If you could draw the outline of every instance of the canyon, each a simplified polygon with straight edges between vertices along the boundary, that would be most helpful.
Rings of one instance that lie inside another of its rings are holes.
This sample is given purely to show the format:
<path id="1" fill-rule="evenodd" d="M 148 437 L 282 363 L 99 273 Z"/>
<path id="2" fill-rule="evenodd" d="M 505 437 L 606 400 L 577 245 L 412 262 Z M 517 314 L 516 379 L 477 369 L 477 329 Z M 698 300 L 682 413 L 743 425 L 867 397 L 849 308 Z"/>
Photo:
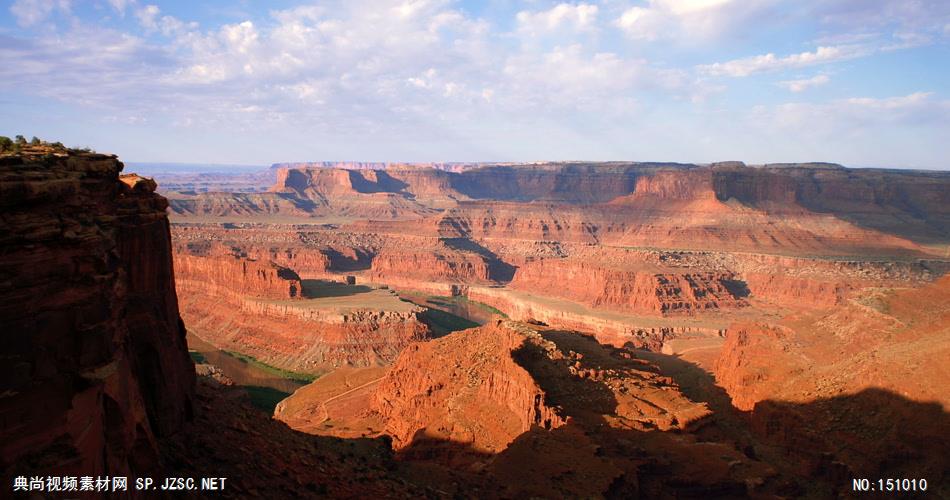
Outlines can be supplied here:
<path id="1" fill-rule="evenodd" d="M 946 494 L 950 334 L 950 173 L 849 168 L 826 163 L 769 165 L 588 162 L 394 164 L 334 162 L 283 164 L 249 174 L 162 174 L 154 180 L 122 172 L 115 156 L 38 148 L 0 158 L 2 319 L 19 334 L 4 341 L 5 368 L 0 404 L 3 477 L 46 471 L 81 474 L 204 473 L 238 478 L 228 496 L 275 495 L 486 497 L 825 497 L 849 494 L 853 477 L 925 477 L 937 494 Z M 286 382 L 265 387 L 233 369 L 241 366 Z"/>

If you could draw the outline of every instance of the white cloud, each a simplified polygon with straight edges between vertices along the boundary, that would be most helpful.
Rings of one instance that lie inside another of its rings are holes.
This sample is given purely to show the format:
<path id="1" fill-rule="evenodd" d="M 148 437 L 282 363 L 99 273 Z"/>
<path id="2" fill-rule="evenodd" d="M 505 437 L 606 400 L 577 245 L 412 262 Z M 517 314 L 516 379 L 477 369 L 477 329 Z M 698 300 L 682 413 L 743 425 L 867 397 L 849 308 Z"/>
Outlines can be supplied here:
<path id="1" fill-rule="evenodd" d="M 651 9 L 640 7 L 632 7 L 624 12 L 621 17 L 616 20 L 614 24 L 626 33 L 630 38 L 652 40 L 657 38 L 663 23 L 663 19 L 659 13 Z"/>
<path id="2" fill-rule="evenodd" d="M 136 15 L 142 27 L 147 30 L 151 30 L 153 31 L 158 29 L 158 17 L 160 10 L 158 6 L 151 4 L 137 10 Z"/>
<path id="3" fill-rule="evenodd" d="M 858 97 L 846 99 L 839 102 L 852 107 L 869 110 L 876 110 L 921 111 L 927 108 L 933 102 L 934 93 L 930 92 L 917 92 L 905 96 L 901 96 L 886 98 L 876 98 Z M 941 107 L 946 107 L 949 102 L 946 101 L 934 103 Z"/>
<path id="4" fill-rule="evenodd" d="M 198 26 L 197 22 L 191 22 L 187 23 L 168 15 L 160 16 L 161 11 L 158 6 L 150 4 L 136 10 L 135 15 L 144 29 L 146 33 L 151 34 L 158 32 L 165 36 L 174 37 L 181 37 L 197 30 Z"/>
<path id="5" fill-rule="evenodd" d="M 780 86 L 794 93 L 799 93 L 814 87 L 825 85 L 830 82 L 830 78 L 826 75 L 821 74 L 810 78 L 804 79 L 787 80 L 778 83 Z"/>
<path id="6" fill-rule="evenodd" d="M 147 127 L 180 126 L 210 133 L 271 129 L 314 137 L 361 137 L 368 140 L 449 148 L 449 144 L 482 142 L 502 152 L 548 144 L 555 151 L 572 151 L 561 143 L 588 141 L 605 154 L 651 146 L 670 131 L 688 130 L 686 139 L 726 134 L 692 123 L 736 123 L 736 147 L 746 147 L 758 124 L 744 122 L 752 98 L 714 99 L 726 90 L 724 77 L 786 71 L 775 85 L 796 92 L 845 81 L 848 75 L 818 65 L 939 41 L 948 20 L 940 20 L 940 32 L 927 31 L 907 13 L 896 25 L 843 25 L 847 20 L 825 16 L 815 0 L 782 4 L 787 17 L 767 16 L 778 0 L 656 0 L 531 2 L 505 19 L 480 19 L 453 0 L 333 0 L 271 12 L 264 19 L 229 12 L 226 23 L 199 25 L 170 15 L 145 0 L 98 0 L 112 17 L 84 11 L 68 17 L 71 22 L 48 25 L 40 21 L 58 16 L 60 2 L 18 0 L 19 20 L 38 26 L 32 32 L 17 30 L 5 35 L 14 43 L 0 44 L 0 89 L 17 95 L 38 96 L 90 110 L 89 116 L 148 117 Z M 808 134 L 826 129 L 838 134 L 889 123 L 897 133 L 921 121 L 946 125 L 935 113 L 948 111 L 939 94 L 914 94 L 886 99 L 854 98 L 820 104 L 788 103 L 756 108 L 755 116 L 770 128 L 790 127 Z M 813 14 L 805 39 L 781 38 L 781 47 L 795 42 L 808 49 L 759 55 L 699 66 L 665 66 L 719 51 L 719 39 L 734 35 L 758 44 L 757 31 L 782 28 L 781 37 L 793 29 L 805 10 Z M 138 25 L 125 34 L 109 26 L 130 27 L 113 12 L 126 12 Z M 655 139 L 628 139 L 647 129 L 658 131 Z M 631 43 L 629 39 L 654 39 L 665 44 Z M 751 97 L 766 103 L 781 92 Z M 667 144 L 669 154 L 678 154 L 680 145 Z"/>
<path id="7" fill-rule="evenodd" d="M 789 102 L 780 104 L 755 106 L 745 117 L 736 117 L 737 129 L 745 138 L 737 142 L 738 147 L 747 149 L 749 144 L 767 144 L 767 148 L 760 151 L 761 159 L 767 161 L 811 161 L 818 159 L 837 162 L 852 166 L 946 168 L 946 137 L 950 136 L 950 100 L 931 92 L 917 92 L 909 94 L 886 97 L 856 97 L 819 102 Z"/>
<path id="8" fill-rule="evenodd" d="M 835 33 L 831 38 L 873 33 L 877 36 L 912 36 L 919 40 L 950 35 L 946 27 L 950 21 L 950 3 L 946 0 L 737 0 L 647 0 L 618 11 L 613 24 L 632 39 L 669 41 L 690 44 L 731 36 L 740 37 L 767 31 L 774 27 L 781 28 L 798 23 L 815 23 L 821 28 L 819 39 L 829 38 L 823 31 Z"/>
<path id="9" fill-rule="evenodd" d="M 545 52 L 523 52 L 508 57 L 503 66 L 503 74 L 492 84 L 497 88 L 491 99 L 508 107 L 536 114 L 558 113 L 562 115 L 571 110 L 583 110 L 613 116 L 632 110 L 644 93 L 659 89 L 663 92 L 684 93 L 689 91 L 685 77 L 680 71 L 657 68 L 644 59 L 626 58 L 616 53 L 591 51 L 580 43 L 557 47 Z"/>
<path id="10" fill-rule="evenodd" d="M 119 14 L 124 16 L 126 9 L 131 5 L 135 3 L 135 0 L 108 0 L 108 2 Z"/>
<path id="11" fill-rule="evenodd" d="M 46 19 L 56 10 L 69 13 L 71 5 L 71 0 L 15 0 L 10 8 L 11 13 L 15 16 L 19 25 L 25 27 L 33 26 Z"/>
<path id="12" fill-rule="evenodd" d="M 813 52 L 804 52 L 783 57 L 778 57 L 773 53 L 733 60 L 721 63 L 716 63 L 698 66 L 697 68 L 701 73 L 713 76 L 743 77 L 758 73 L 788 69 L 793 69 L 851 59 L 867 55 L 871 52 L 868 48 L 857 45 L 845 45 L 841 46 L 820 46 Z"/>
<path id="13" fill-rule="evenodd" d="M 532 34 L 554 32 L 563 29 L 576 30 L 580 31 L 591 29 L 595 26 L 597 15 L 599 10 L 597 5 L 583 3 L 577 4 L 561 3 L 548 10 L 535 12 L 527 11 L 518 12 L 516 16 L 520 31 Z"/>
<path id="14" fill-rule="evenodd" d="M 646 40 L 667 39 L 686 41 L 700 40 L 718 36 L 728 32 L 735 28 L 743 29 L 778 2 L 775 0 L 649 0 L 646 6 L 633 6 L 623 11 L 613 24 L 625 33 L 629 38 Z"/>
<path id="15" fill-rule="evenodd" d="M 245 21 L 240 23 L 231 25 L 226 25 L 221 28 L 221 37 L 225 42 L 228 49 L 238 54 L 248 54 L 258 45 L 259 39 L 259 35 L 252 21 Z"/>

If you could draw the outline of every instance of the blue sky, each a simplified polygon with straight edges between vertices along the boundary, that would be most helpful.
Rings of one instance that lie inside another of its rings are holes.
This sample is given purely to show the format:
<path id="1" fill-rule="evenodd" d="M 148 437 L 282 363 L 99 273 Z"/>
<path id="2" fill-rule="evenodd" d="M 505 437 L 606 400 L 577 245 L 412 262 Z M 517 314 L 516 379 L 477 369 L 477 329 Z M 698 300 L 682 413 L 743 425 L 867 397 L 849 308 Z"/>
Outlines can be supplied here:
<path id="1" fill-rule="evenodd" d="M 442 161 L 613 160 L 706 162 L 737 159 L 752 163 L 790 161 L 831 161 L 853 166 L 948 168 L 950 145 L 950 2 L 943 0 L 606 0 L 599 2 L 401 0 L 149 2 L 141 0 L 20 0 L 3 2 L 0 20 L 0 135 L 32 135 L 115 153 L 129 161 L 265 164 L 281 161 L 332 160 Z"/>

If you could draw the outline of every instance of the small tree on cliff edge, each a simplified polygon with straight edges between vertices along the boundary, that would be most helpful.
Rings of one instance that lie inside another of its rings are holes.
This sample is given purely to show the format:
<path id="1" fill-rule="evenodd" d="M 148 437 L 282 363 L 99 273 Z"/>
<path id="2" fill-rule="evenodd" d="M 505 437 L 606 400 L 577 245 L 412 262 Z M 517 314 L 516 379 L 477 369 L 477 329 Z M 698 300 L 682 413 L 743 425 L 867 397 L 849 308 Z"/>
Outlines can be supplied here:
<path id="1" fill-rule="evenodd" d="M 12 151 L 14 148 L 14 142 L 8 137 L 4 136 L 0 136 L 0 152 Z"/>

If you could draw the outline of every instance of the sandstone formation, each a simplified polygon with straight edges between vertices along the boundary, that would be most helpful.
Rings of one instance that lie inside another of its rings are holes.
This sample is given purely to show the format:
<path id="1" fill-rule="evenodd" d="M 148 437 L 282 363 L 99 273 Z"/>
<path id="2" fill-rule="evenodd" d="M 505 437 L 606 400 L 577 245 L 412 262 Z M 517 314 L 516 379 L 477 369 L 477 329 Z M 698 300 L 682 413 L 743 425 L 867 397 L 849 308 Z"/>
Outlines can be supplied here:
<path id="1" fill-rule="evenodd" d="M 334 265 L 334 254 L 343 257 L 336 248 L 340 248 L 344 252 L 352 253 L 356 251 L 348 246 L 332 245 L 314 248 L 301 241 L 306 237 L 298 231 L 287 230 L 279 226 L 275 228 L 254 226 L 244 227 L 233 224 L 220 225 L 216 224 L 175 224 L 172 228 L 175 252 L 180 254 L 209 255 L 232 255 L 264 262 L 270 262 L 292 270 L 298 274 L 308 277 L 323 277 Z"/>
<path id="2" fill-rule="evenodd" d="M 285 165 L 275 168 L 278 180 L 267 195 L 291 204 L 303 212 L 262 210 L 257 217 L 237 208 L 202 212 L 206 215 L 229 213 L 219 220 L 232 220 L 239 212 L 246 222 L 207 223 L 183 216 L 176 228 L 176 241 L 191 246 L 210 239 L 235 249 L 240 255 L 290 268 L 305 278 L 341 279 L 343 274 L 376 284 L 439 295 L 490 295 L 492 305 L 511 315 L 576 329 L 585 327 L 573 312 L 546 308 L 543 299 L 567 301 L 597 311 L 652 317 L 688 316 L 709 319 L 694 327 L 714 331 L 724 328 L 733 313 L 752 320 L 758 313 L 782 314 L 785 309 L 826 308 L 842 303 L 853 291 L 870 286 L 915 286 L 938 277 L 949 267 L 937 242 L 948 234 L 946 194 L 950 177 L 940 173 L 848 169 L 828 164 L 746 166 L 739 162 L 705 165 L 646 163 L 566 163 L 435 165 L 330 164 Z M 681 324 L 640 321 L 631 328 L 614 324 L 598 335 L 622 346 L 621 336 L 653 330 L 647 341 L 630 339 L 635 344 L 654 347 L 663 343 L 659 331 L 679 328 Z M 540 298 L 531 317 L 514 295 L 481 289 L 500 286 Z"/>
<path id="3" fill-rule="evenodd" d="M 181 214 L 271 214 L 345 215 L 373 219 L 417 219 L 448 209 L 460 209 L 462 218 L 481 205 L 471 200 L 565 204 L 572 208 L 563 214 L 566 222 L 579 213 L 588 222 L 586 229 L 601 238 L 638 243 L 647 239 L 696 245 L 703 236 L 726 244 L 822 250 L 834 239 L 836 245 L 904 248 L 906 252 L 919 250 L 905 240 L 934 241 L 945 238 L 950 222 L 946 185 L 950 180 L 942 173 L 877 170 L 853 170 L 827 164 L 747 166 L 737 163 L 707 165 L 621 163 L 487 164 L 455 172 L 418 164 L 387 169 L 281 168 L 271 194 L 256 195 L 198 193 L 172 207 Z M 792 216 L 812 221 L 811 228 L 782 222 Z M 634 216 L 640 224 L 616 221 L 622 214 Z M 660 215 L 680 214 L 667 221 Z M 864 236 L 877 233 L 879 242 Z M 548 223 L 548 227 L 561 231 L 563 227 Z"/>
<path id="4" fill-rule="evenodd" d="M 488 283 L 490 280 L 488 264 L 483 257 L 473 253 L 453 252 L 446 252 L 433 249 L 432 251 L 398 252 L 384 250 L 373 258 L 370 274 L 370 279 L 383 283 L 390 283 L 401 278 L 410 280 L 436 282 L 459 283 Z"/>
<path id="5" fill-rule="evenodd" d="M 199 254 L 191 254 L 184 249 L 175 254 L 176 284 L 181 298 L 181 313 L 190 331 L 220 349 L 237 352 L 289 370 L 315 373 L 343 365 L 368 366 L 391 362 L 408 343 L 428 337 L 428 329 L 418 318 L 421 308 L 400 301 L 383 291 L 372 291 L 340 286 L 335 288 L 328 282 L 330 296 L 322 296 L 320 291 L 310 292 L 294 271 L 274 264 L 234 256 L 213 245 Z M 311 280 L 313 287 L 320 287 L 318 280 Z"/>
<path id="6" fill-rule="evenodd" d="M 536 426 L 550 430 L 566 423 L 547 400 L 545 394 L 526 370 L 514 358 L 530 339 L 510 325 L 498 325 L 421 344 L 415 344 L 406 349 L 380 384 L 370 405 L 385 421 L 385 433 L 393 437 L 393 447 L 398 450 L 427 440 L 448 441 L 469 447 L 475 452 L 496 453 L 506 448 L 514 438 Z"/>
<path id="7" fill-rule="evenodd" d="M 0 467 L 9 475 L 229 476 L 225 497 L 445 497 L 514 498 L 838 497 L 849 494 L 853 477 L 926 477 L 943 496 L 946 485 L 948 349 L 948 183 L 946 173 L 853 170 L 830 164 L 747 166 L 738 162 L 708 165 L 613 163 L 283 165 L 266 173 L 276 179 L 265 193 L 260 177 L 177 177 L 162 186 L 171 200 L 172 232 L 154 182 L 138 176 L 117 176 L 122 165 L 112 156 L 39 148 L 0 158 L 0 246 L 0 318 L 15 333 L 3 342 L 5 376 L 0 391 Z M 217 347 L 287 370 L 326 374 L 276 406 L 275 421 L 249 404 L 243 389 L 220 368 L 202 363 L 197 395 L 184 328 Z M 479 328 L 430 330 L 422 321 L 431 312 L 398 296 L 406 289 L 417 304 L 463 304 L 510 316 L 479 317 Z"/>
<path id="8" fill-rule="evenodd" d="M 298 275 L 293 270 L 268 262 L 267 263 L 231 255 L 213 256 L 197 256 L 178 252 L 175 256 L 175 266 L 176 282 L 180 287 L 198 290 L 204 288 L 208 290 L 225 289 L 238 294 L 254 297 L 278 299 L 302 298 L 302 285 Z"/>
<path id="9" fill-rule="evenodd" d="M 185 216 L 220 216 L 253 217 L 262 215 L 271 216 L 282 215 L 304 217 L 309 216 L 313 209 L 311 203 L 273 193 L 206 193 L 174 192 L 169 194 L 170 207 L 174 214 Z"/>
<path id="10" fill-rule="evenodd" d="M 642 312 L 666 315 L 673 314 L 685 314 L 706 310 L 741 307 L 745 305 L 742 299 L 728 289 L 735 276 L 721 273 L 700 272 L 682 273 L 666 273 L 648 269 L 642 270 L 610 269 L 603 266 L 584 263 L 569 263 L 562 259 L 544 259 L 525 263 L 519 267 L 511 284 L 512 288 L 532 291 L 547 291 L 547 294 L 587 304 L 621 311 Z M 568 282 L 572 286 L 562 286 Z"/>
<path id="11" fill-rule="evenodd" d="M 921 380 L 934 374 L 947 373 L 938 363 L 948 352 L 950 308 L 950 277 L 944 277 L 929 285 L 915 289 L 869 288 L 853 299 L 835 308 L 792 315 L 775 324 L 759 323 L 733 325 L 726 333 L 727 341 L 717 367 L 717 378 L 730 393 L 736 405 L 743 409 L 751 409 L 757 401 L 781 395 L 793 400 L 806 400 L 818 397 L 831 397 L 844 392 L 856 392 L 869 386 L 893 390 L 917 400 L 938 401 L 950 409 L 945 387 Z M 776 363 L 775 356 L 789 358 Z"/>
<path id="12" fill-rule="evenodd" d="M 154 473 L 161 463 L 156 438 L 170 435 L 192 417 L 195 373 L 187 349 L 175 291 L 165 199 L 154 193 L 155 182 L 136 176 L 118 176 L 123 166 L 114 156 L 27 146 L 19 156 L 0 156 L 0 245 L 4 256 L 0 269 L 0 317 L 6 333 L 2 348 L 4 360 L 0 404 L 0 467 L 5 475 L 118 475 L 134 477 Z"/>
<path id="13" fill-rule="evenodd" d="M 606 415 L 618 419 L 628 428 L 670 430 L 698 427 L 709 412 L 704 405 L 692 403 L 679 394 L 671 380 L 658 374 L 656 367 L 636 358 L 628 351 L 603 346 L 588 337 L 572 332 L 556 331 L 507 320 L 498 319 L 482 327 L 451 334 L 442 338 L 408 346 L 384 376 L 374 382 L 375 389 L 366 394 L 368 411 L 377 419 L 380 432 L 392 437 L 394 449 L 410 453 L 428 453 L 430 445 L 438 448 L 449 446 L 477 454 L 495 454 L 507 448 L 516 437 L 535 428 L 550 430 L 566 425 L 570 419 L 599 419 Z M 276 417 L 302 428 L 308 427 L 304 415 L 318 416 L 310 411 L 307 398 L 317 395 L 315 391 L 301 390 L 278 407 Z M 612 404 L 583 389 L 593 381 L 603 385 Z M 322 386 L 332 382 L 318 380 L 313 386 Z"/>
<path id="14" fill-rule="evenodd" d="M 406 349 L 386 376 L 365 396 L 370 413 L 378 417 L 379 432 L 392 437 L 393 446 L 409 464 L 445 464 L 462 473 L 453 479 L 463 492 L 475 486 L 487 497 L 657 495 L 688 491 L 697 494 L 750 494 L 763 489 L 775 472 L 770 466 L 749 459 L 726 444 L 699 442 L 690 433 L 709 424 L 710 409 L 684 397 L 671 379 L 659 373 L 657 367 L 625 350 L 606 348 L 576 333 L 542 329 L 502 320 L 477 329 L 460 332 Z M 305 428 L 299 417 L 308 413 L 307 397 L 314 392 L 301 390 L 283 404 L 291 413 L 279 411 L 275 417 Z M 320 432 L 331 433 L 350 424 L 346 419 Z M 367 423 L 366 415 L 353 415 L 354 421 Z"/>
<path id="15" fill-rule="evenodd" d="M 573 302 L 504 289 L 483 287 L 470 287 L 464 291 L 468 299 L 496 308 L 512 319 L 525 322 L 542 324 L 565 329 L 589 332 L 601 343 L 618 347 L 626 346 L 659 351 L 667 340 L 682 337 L 720 337 L 728 324 L 721 319 L 668 318 L 641 316 L 592 309 Z"/>
<path id="16" fill-rule="evenodd" d="M 796 448 L 795 455 L 806 471 L 820 466 L 823 452 L 837 457 L 845 472 L 855 476 L 882 475 L 908 470 L 938 478 L 945 471 L 950 425 L 945 413 L 950 409 L 950 375 L 945 362 L 950 354 L 950 278 L 946 277 L 919 289 L 870 289 L 832 309 L 790 316 L 775 324 L 738 324 L 730 328 L 715 370 L 717 380 L 728 392 L 735 407 L 750 411 L 755 431 L 779 444 Z M 848 416 L 856 412 L 865 414 L 857 426 Z M 791 440 L 811 440 L 806 447 L 794 446 Z M 916 409 L 902 398 L 921 403 Z"/>

